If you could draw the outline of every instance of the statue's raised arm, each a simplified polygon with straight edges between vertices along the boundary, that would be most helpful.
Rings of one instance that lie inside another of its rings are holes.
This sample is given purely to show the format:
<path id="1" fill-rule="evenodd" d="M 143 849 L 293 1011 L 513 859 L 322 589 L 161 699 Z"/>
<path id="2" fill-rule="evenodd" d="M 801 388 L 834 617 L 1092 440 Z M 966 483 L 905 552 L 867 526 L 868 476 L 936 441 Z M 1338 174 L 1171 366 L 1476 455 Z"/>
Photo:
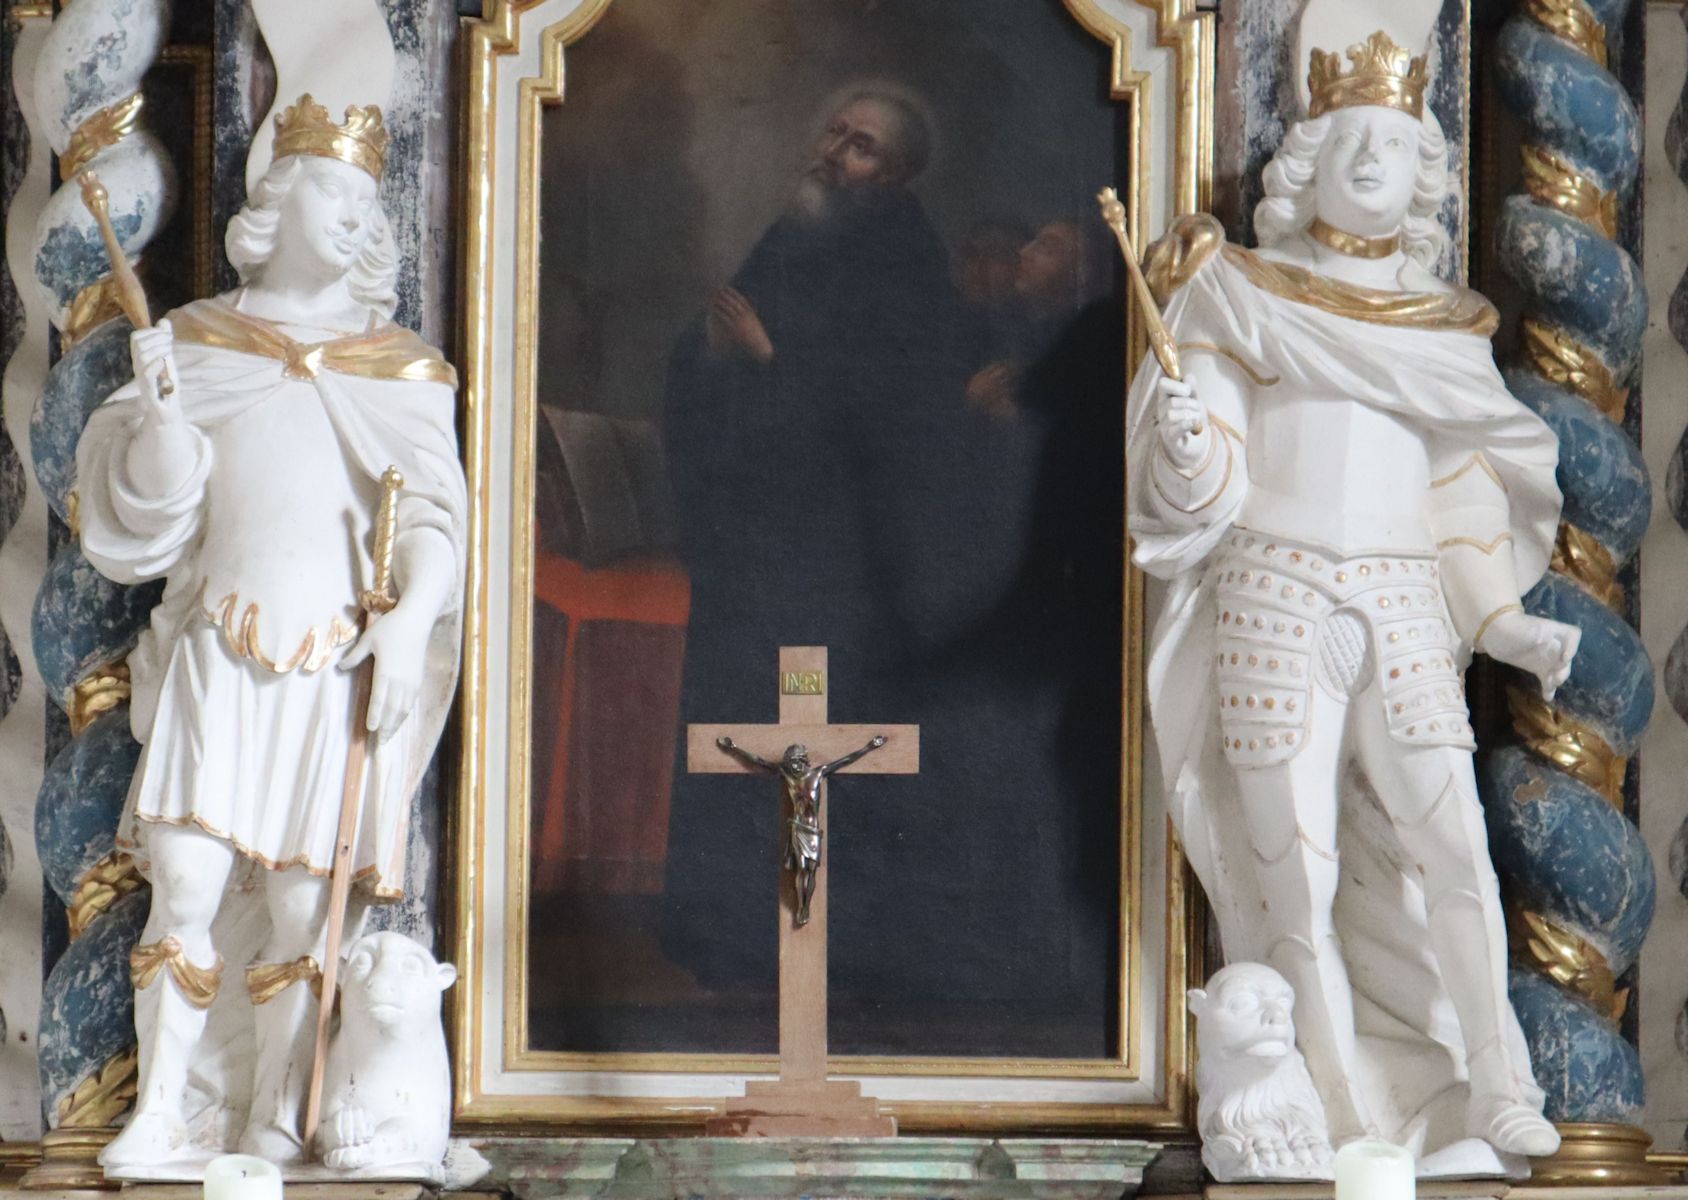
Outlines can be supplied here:
<path id="1" fill-rule="evenodd" d="M 717 748 L 735 757 L 756 769 L 769 772 L 778 772 L 782 769 L 781 764 L 766 759 L 736 744 L 731 737 L 721 736 L 716 739 Z"/>
<path id="2" fill-rule="evenodd" d="M 883 746 L 888 742 L 884 735 L 875 735 L 866 745 L 820 767 L 819 774 L 824 777 L 843 769 Z"/>

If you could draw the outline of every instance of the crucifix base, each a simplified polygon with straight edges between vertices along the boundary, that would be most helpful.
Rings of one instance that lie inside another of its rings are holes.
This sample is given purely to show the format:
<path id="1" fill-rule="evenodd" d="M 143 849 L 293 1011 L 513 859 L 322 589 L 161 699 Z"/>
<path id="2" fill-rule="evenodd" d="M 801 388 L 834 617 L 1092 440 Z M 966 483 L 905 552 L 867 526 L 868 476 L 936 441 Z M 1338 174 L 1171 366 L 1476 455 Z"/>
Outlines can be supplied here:
<path id="1" fill-rule="evenodd" d="M 875 1098 L 862 1095 L 859 1082 L 838 1080 L 791 1082 L 781 1081 L 747 1081 L 745 1097 L 726 1099 L 723 1113 L 705 1122 L 708 1137 L 894 1137 L 898 1131 L 895 1118 L 881 1114 Z"/>

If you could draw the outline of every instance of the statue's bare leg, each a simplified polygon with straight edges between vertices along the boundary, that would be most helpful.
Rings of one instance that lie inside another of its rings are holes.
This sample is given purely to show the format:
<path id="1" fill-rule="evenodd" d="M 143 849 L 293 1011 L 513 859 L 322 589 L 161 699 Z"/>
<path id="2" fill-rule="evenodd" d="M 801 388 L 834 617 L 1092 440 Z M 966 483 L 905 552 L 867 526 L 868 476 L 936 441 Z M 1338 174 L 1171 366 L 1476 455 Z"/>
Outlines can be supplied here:
<path id="1" fill-rule="evenodd" d="M 1344 759 L 1345 700 L 1315 687 L 1305 744 L 1296 756 L 1272 766 L 1235 769 L 1266 909 L 1262 916 L 1266 961 L 1290 982 L 1296 993 L 1294 1018 L 1298 1041 L 1325 1107 L 1332 1145 L 1378 1133 L 1358 1087 L 1358 1060 L 1351 988 L 1332 914 L 1339 878 L 1337 855 L 1338 785 Z"/>
<path id="2" fill-rule="evenodd" d="M 816 884 L 817 863 L 805 861 L 794 873 L 794 882 L 797 903 L 795 917 L 795 923 L 800 926 L 807 924 L 810 918 L 810 907 Z"/>
<path id="3" fill-rule="evenodd" d="M 264 873 L 265 897 L 273 932 L 246 978 L 254 1001 L 255 1042 L 253 1099 L 239 1149 L 279 1163 L 298 1162 L 310 1157 L 302 1143 L 303 1112 L 313 1050 L 317 1007 L 314 976 L 324 953 L 329 880 L 298 867 Z M 359 934 L 366 907 L 354 899 L 348 910 L 347 943 Z"/>
<path id="4" fill-rule="evenodd" d="M 1529 1078 L 1529 1057 L 1507 995 L 1507 942 L 1498 882 L 1491 863 L 1471 754 L 1459 746 L 1409 746 L 1393 739 L 1387 731 L 1381 698 L 1367 695 L 1357 723 L 1358 755 L 1408 854 L 1422 874 L 1432 951 L 1461 1025 L 1472 1088 L 1467 1130 L 1503 1151 L 1533 1156 L 1552 1154 L 1560 1140 L 1552 1125 L 1525 1099 L 1524 1080 Z"/>
<path id="5" fill-rule="evenodd" d="M 135 1018 L 138 1046 L 138 1085 L 136 1108 L 125 1129 L 101 1154 L 101 1163 L 110 1168 L 164 1164 L 188 1151 L 184 1092 L 193 1055 L 206 1024 L 209 1005 L 220 979 L 219 960 L 211 939 L 211 926 L 220 906 L 236 853 L 228 843 L 195 827 L 153 823 L 144 827 L 152 893 L 150 916 L 131 960 L 136 983 Z"/>

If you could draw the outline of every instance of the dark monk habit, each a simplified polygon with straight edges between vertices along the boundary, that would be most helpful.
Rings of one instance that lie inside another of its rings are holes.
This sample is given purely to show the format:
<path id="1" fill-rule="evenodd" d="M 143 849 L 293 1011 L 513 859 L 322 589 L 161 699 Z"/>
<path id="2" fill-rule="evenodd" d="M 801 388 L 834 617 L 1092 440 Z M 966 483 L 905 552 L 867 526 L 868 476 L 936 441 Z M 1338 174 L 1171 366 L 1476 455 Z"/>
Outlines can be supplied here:
<path id="1" fill-rule="evenodd" d="M 827 645 L 842 684 L 829 697 L 840 720 L 889 700 L 896 720 L 917 721 L 917 698 L 887 682 L 886 670 L 924 618 L 907 607 L 937 593 L 920 574 L 936 524 L 967 487 L 932 477 L 932 449 L 951 435 L 964 384 L 963 319 L 942 243 L 908 184 L 925 164 L 930 138 L 920 114 L 894 97 L 863 93 L 843 104 L 824 133 L 791 203 L 677 346 L 671 362 L 667 433 L 685 559 L 694 588 L 681 703 L 681 723 L 717 720 L 722 713 L 772 714 L 766 688 L 780 645 Z M 675 772 L 664 941 L 672 955 L 707 983 L 773 980 L 776 942 L 766 924 L 776 884 L 774 812 L 752 805 L 722 778 L 688 775 Z M 849 914 L 834 903 L 834 931 L 847 943 Z"/>

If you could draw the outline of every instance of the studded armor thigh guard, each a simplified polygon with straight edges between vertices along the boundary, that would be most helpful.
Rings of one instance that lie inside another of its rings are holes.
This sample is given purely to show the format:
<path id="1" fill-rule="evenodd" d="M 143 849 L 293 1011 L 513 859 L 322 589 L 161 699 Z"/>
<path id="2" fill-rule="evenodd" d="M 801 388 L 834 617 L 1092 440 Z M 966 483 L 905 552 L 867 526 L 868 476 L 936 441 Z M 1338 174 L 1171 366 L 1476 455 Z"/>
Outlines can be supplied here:
<path id="1" fill-rule="evenodd" d="M 1415 554 L 1337 559 L 1282 538 L 1238 529 L 1221 544 L 1214 568 L 1218 617 L 1216 664 L 1222 740 L 1228 760 L 1237 768 L 1265 767 L 1288 761 L 1305 745 L 1311 707 L 1324 694 L 1338 703 L 1356 699 L 1384 704 L 1390 737 L 1405 744 L 1474 748 L 1454 633 L 1440 589 L 1435 556 Z"/>

